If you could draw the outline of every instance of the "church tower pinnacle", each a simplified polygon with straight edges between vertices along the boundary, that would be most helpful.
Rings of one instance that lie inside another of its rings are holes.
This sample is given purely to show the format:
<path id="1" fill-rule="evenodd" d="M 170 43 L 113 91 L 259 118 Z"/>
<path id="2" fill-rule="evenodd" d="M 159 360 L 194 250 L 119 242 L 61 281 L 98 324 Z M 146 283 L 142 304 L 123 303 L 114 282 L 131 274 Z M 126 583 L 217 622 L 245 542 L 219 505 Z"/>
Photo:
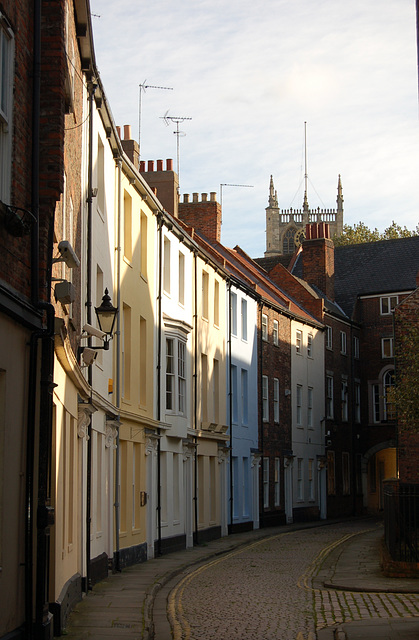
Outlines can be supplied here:
<path id="1" fill-rule="evenodd" d="M 270 179 L 269 200 L 269 207 L 272 208 L 278 208 L 278 205 L 277 192 L 274 188 L 273 176 L 271 174 Z"/>

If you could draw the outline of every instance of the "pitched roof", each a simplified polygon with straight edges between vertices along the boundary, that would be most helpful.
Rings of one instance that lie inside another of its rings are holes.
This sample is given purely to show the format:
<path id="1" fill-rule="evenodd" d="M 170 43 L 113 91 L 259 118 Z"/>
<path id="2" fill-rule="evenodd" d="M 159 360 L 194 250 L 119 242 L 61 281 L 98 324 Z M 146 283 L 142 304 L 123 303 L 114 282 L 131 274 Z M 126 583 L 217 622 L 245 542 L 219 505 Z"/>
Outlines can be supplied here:
<path id="1" fill-rule="evenodd" d="M 416 288 L 416 276 L 419 270 L 419 236 L 335 247 L 335 299 L 349 317 L 352 316 L 357 297 L 361 295 L 381 294 L 404 291 L 410 291 Z M 302 261 L 300 256 L 293 270 L 293 275 L 302 276 Z"/>

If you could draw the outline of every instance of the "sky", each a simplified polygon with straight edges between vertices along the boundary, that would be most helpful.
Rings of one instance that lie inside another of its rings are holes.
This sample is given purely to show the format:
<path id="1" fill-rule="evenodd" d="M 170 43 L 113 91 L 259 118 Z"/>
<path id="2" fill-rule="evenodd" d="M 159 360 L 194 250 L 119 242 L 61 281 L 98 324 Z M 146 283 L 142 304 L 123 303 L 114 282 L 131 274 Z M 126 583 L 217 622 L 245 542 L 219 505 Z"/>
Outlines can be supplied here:
<path id="1" fill-rule="evenodd" d="M 394 221 L 412 230 L 419 222 L 419 130 L 415 0 L 203 0 L 90 0 L 97 65 L 116 125 L 131 125 L 133 138 L 137 139 L 141 121 L 140 153 L 142 161 L 172 158 L 177 169 L 177 125 L 179 129 L 179 156 L 180 194 L 216 192 L 218 202 L 222 198 L 222 241 L 227 247 L 238 245 L 254 258 L 265 252 L 265 220 L 271 174 L 278 194 L 279 209 L 303 207 L 305 165 L 307 161 L 309 208 L 336 208 L 338 174 L 342 178 L 345 224 L 362 223 L 382 231 Z M 178 124 L 164 121 L 164 116 L 189 119 Z M 171 88 L 142 90 L 139 85 Z"/>

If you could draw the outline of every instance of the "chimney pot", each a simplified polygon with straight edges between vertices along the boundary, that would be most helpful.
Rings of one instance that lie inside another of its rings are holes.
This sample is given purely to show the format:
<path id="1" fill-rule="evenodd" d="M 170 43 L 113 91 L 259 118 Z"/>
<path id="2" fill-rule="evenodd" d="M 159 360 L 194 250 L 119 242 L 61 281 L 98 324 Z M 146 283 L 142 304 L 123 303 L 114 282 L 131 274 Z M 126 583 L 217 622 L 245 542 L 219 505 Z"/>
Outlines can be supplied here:
<path id="1" fill-rule="evenodd" d="M 208 194 L 206 193 L 202 193 L 202 202 L 207 202 Z"/>
<path id="2" fill-rule="evenodd" d="M 184 194 L 184 203 L 189 203 L 189 194 Z"/>
<path id="3" fill-rule="evenodd" d="M 199 199 L 198 201 L 198 193 L 193 193 L 193 201 L 194 203 L 198 203 Z"/>
<path id="4" fill-rule="evenodd" d="M 169 171 L 173 171 L 173 159 L 167 159 L 166 162 L 166 170 Z"/>
<path id="5" fill-rule="evenodd" d="M 216 192 L 210 192 L 210 201 L 212 202 L 216 201 Z"/>
<path id="6" fill-rule="evenodd" d="M 163 171 L 163 161 L 162 159 L 158 159 L 157 162 L 157 171 Z"/>
<path id="7" fill-rule="evenodd" d="M 152 172 L 154 171 L 154 162 L 153 160 L 149 160 L 148 162 L 148 166 L 147 171 Z"/>
<path id="8" fill-rule="evenodd" d="M 131 125 L 124 125 L 124 139 L 126 140 L 130 140 L 132 139 L 131 130 Z"/>
<path id="9" fill-rule="evenodd" d="M 119 138 L 121 139 L 121 127 L 119 126 L 116 127 L 117 133 Z"/>
<path id="10" fill-rule="evenodd" d="M 140 161 L 140 172 L 145 172 L 146 169 L 146 165 L 145 161 Z"/>

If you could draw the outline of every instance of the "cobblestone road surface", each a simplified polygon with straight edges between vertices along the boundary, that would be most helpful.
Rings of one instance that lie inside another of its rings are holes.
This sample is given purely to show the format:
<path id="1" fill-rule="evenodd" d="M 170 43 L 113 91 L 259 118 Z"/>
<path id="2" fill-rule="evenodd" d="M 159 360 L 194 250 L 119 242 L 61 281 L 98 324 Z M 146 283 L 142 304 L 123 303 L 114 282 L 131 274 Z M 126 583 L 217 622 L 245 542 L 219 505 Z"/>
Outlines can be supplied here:
<path id="1" fill-rule="evenodd" d="M 362 525 L 354 523 L 336 525 L 279 534 L 228 554 L 193 570 L 178 583 L 169 596 L 168 609 L 174 640 L 314 640 L 317 630 L 343 622 L 362 619 L 413 616 L 419 616 L 419 594 L 359 593 L 312 587 L 312 581 L 326 556 L 337 544 L 362 530 Z"/>

